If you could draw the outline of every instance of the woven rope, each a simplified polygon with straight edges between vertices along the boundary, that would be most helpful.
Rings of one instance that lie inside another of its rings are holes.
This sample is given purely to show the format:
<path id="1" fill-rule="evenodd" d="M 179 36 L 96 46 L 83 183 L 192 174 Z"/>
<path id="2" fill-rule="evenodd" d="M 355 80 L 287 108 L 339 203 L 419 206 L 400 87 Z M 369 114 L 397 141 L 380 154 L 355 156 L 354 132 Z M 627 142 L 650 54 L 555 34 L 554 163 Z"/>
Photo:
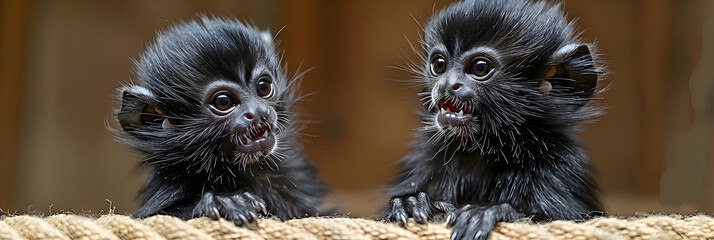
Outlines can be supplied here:
<path id="1" fill-rule="evenodd" d="M 9 239 L 36 239 L 41 240 L 58 239 L 100 239 L 104 240 L 165 239 L 187 240 L 192 239 L 331 239 L 339 240 L 364 239 L 449 239 L 450 231 L 441 223 L 419 225 L 410 220 L 409 226 L 405 229 L 395 224 L 356 218 L 312 218 L 296 219 L 283 222 L 272 219 L 261 219 L 251 228 L 239 227 L 223 219 L 216 221 L 205 218 L 199 218 L 186 221 L 170 216 L 155 216 L 144 219 L 135 219 L 121 215 L 105 215 L 98 218 L 91 218 L 75 215 L 59 214 L 44 218 L 24 215 L 4 218 L 0 220 L 0 240 Z M 634 218 L 598 218 L 582 223 L 566 221 L 557 221 L 541 224 L 527 222 L 509 223 L 499 223 L 493 231 L 490 238 L 498 240 L 507 239 L 714 239 L 714 218 L 704 215 L 686 217 L 675 215 L 673 216 L 653 216 Z"/>

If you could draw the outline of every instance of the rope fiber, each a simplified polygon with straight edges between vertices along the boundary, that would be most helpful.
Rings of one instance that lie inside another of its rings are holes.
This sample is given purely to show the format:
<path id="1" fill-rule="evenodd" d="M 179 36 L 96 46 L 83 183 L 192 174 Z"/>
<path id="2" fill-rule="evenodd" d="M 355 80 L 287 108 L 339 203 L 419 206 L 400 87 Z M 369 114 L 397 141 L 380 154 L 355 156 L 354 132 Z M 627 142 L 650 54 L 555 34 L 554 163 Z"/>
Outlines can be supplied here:
<path id="1" fill-rule="evenodd" d="M 68 239 L 134 240 L 143 239 L 152 240 L 172 239 L 177 240 L 200 239 L 256 239 L 332 239 L 336 240 L 367 239 L 449 239 L 451 231 L 441 222 L 435 222 L 425 225 L 417 225 L 411 218 L 407 228 L 400 227 L 396 224 L 359 218 L 335 217 L 315 217 L 289 220 L 284 222 L 274 219 L 259 219 L 256 224 L 248 227 L 239 227 L 223 219 L 216 221 L 204 217 L 186 221 L 170 216 L 160 215 L 142 219 L 135 219 L 128 216 L 109 214 L 94 218 L 69 214 L 59 214 L 46 217 L 40 217 L 25 215 L 0 217 L 0 240 L 11 239 L 63 240 Z M 540 224 L 530 222 L 500 223 L 494 228 L 489 239 L 503 240 L 508 239 L 714 239 L 714 218 L 701 214 L 692 216 L 671 215 L 667 216 L 659 215 L 626 218 L 612 217 L 595 218 L 586 222 L 558 221 Z"/>

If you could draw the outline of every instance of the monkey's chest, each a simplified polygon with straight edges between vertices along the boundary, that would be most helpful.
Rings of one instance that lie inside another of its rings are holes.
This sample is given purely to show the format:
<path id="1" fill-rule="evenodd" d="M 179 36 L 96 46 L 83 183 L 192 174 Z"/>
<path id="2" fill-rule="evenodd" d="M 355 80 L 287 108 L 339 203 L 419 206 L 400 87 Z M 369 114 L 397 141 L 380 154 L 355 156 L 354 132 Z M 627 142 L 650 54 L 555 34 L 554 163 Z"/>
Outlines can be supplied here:
<path id="1" fill-rule="evenodd" d="M 469 203 L 497 203 L 510 202 L 514 199 L 525 199 L 532 195 L 535 190 L 531 184 L 534 177 L 532 173 L 522 170 L 504 168 L 492 169 L 494 168 L 480 167 L 462 168 L 456 168 L 440 173 L 438 178 L 433 178 L 429 185 L 427 192 L 435 198 L 450 201 L 459 205 Z"/>

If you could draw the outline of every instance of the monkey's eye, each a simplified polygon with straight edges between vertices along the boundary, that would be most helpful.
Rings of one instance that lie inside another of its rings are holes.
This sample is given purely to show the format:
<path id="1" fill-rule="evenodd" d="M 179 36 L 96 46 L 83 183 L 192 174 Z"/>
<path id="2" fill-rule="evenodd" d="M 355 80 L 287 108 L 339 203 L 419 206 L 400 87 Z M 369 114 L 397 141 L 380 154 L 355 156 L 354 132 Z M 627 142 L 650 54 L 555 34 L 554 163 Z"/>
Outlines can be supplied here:
<path id="1" fill-rule="evenodd" d="M 437 75 L 441 74 L 445 72 L 447 67 L 447 63 L 445 59 L 444 58 L 439 56 L 432 61 L 431 66 L 431 71 L 433 75 Z"/>
<path id="2" fill-rule="evenodd" d="M 493 67 L 487 59 L 480 57 L 482 58 L 477 58 L 473 60 L 471 65 L 468 71 L 468 73 L 475 75 L 477 78 L 477 80 L 486 80 L 493 69 Z"/>
<path id="3" fill-rule="evenodd" d="M 258 95 L 264 98 L 268 98 L 272 96 L 273 94 L 273 85 L 271 80 L 267 77 L 261 77 L 257 84 L 257 91 Z"/>
<path id="4" fill-rule="evenodd" d="M 210 104 L 215 113 L 221 114 L 224 114 L 229 112 L 234 108 L 235 104 L 232 98 L 228 95 L 224 93 L 220 94 L 217 94 L 215 98 L 212 100 Z"/>

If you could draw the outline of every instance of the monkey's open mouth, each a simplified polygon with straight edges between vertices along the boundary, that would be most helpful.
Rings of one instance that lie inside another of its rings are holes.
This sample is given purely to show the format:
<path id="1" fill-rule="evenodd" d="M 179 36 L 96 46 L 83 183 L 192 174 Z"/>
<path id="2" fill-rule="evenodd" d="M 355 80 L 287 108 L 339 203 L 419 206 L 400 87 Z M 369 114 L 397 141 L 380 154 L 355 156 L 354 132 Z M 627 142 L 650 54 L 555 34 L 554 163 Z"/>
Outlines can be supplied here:
<path id="1" fill-rule="evenodd" d="M 440 100 L 438 104 L 439 108 L 439 113 L 437 117 L 437 121 L 442 124 L 447 125 L 457 126 L 466 125 L 473 117 L 472 113 L 474 109 L 471 103 L 464 101 L 452 96 L 446 96 Z"/>
<path id="2" fill-rule="evenodd" d="M 245 133 L 239 136 L 239 140 L 240 144 L 245 145 L 252 143 L 258 139 L 266 137 L 270 132 L 270 128 L 268 124 L 266 123 L 260 123 L 258 124 L 254 124 L 249 126 Z"/>
<path id="3" fill-rule="evenodd" d="M 239 151 L 246 153 L 255 153 L 272 149 L 275 144 L 275 138 L 271 130 L 271 125 L 267 123 L 257 123 L 249 126 L 244 133 L 237 136 L 238 143 L 237 147 Z"/>

